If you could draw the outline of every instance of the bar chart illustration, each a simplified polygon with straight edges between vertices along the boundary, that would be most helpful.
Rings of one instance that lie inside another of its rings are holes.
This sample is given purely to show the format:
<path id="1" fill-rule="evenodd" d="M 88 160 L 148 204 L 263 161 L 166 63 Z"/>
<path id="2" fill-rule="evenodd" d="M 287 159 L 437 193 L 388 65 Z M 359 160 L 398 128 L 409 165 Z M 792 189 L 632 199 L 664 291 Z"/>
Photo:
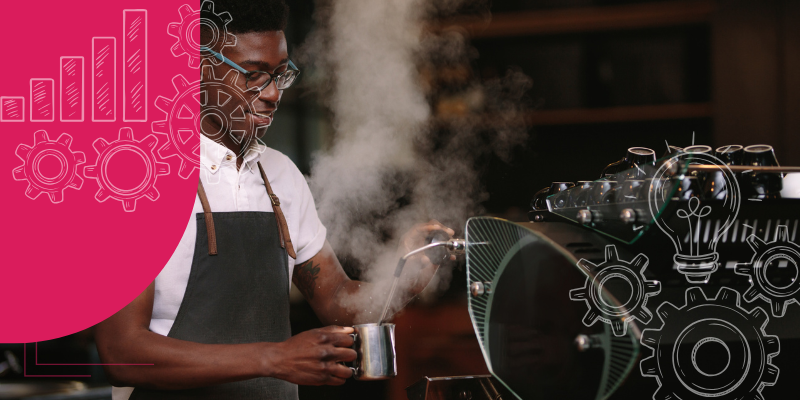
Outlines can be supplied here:
<path id="1" fill-rule="evenodd" d="M 84 58 L 81 56 L 66 56 L 61 58 L 60 81 L 60 117 L 62 122 L 84 122 Z"/>
<path id="2" fill-rule="evenodd" d="M 30 122 L 53 122 L 55 117 L 54 108 L 54 80 L 49 78 L 32 78 L 30 81 Z"/>
<path id="3" fill-rule="evenodd" d="M 109 199 L 120 201 L 125 212 L 135 212 L 137 200 L 143 197 L 153 201 L 160 197 L 155 185 L 157 177 L 170 174 L 170 165 L 160 160 L 173 155 L 170 138 L 160 145 L 157 135 L 152 134 L 153 125 L 147 124 L 147 132 L 140 133 L 141 140 L 134 139 L 134 122 L 148 123 L 148 107 L 153 105 L 148 99 L 148 11 L 144 9 L 122 9 L 122 36 L 91 36 L 91 53 L 86 55 L 72 54 L 55 56 L 52 63 L 59 68 L 54 77 L 40 76 L 30 78 L 27 96 L 0 95 L 0 122 L 65 123 L 88 123 L 73 129 L 66 127 L 56 139 L 51 139 L 46 130 L 34 127 L 34 143 L 18 143 L 15 154 L 23 163 L 12 170 L 13 180 L 29 182 L 24 195 L 32 200 L 45 196 L 54 204 L 63 203 L 65 189 L 81 190 L 85 177 L 97 185 L 96 201 L 102 203 Z M 184 107 L 190 109 L 192 116 L 176 141 L 182 145 L 181 178 L 188 179 L 197 166 L 199 136 L 195 125 L 200 105 L 194 97 L 198 94 L 200 83 L 180 82 L 190 101 Z M 113 128 L 119 132 L 115 140 L 106 140 L 102 128 L 113 122 L 124 122 L 126 126 Z M 198 27 L 199 11 L 183 17 L 182 23 Z M 87 162 L 86 155 L 92 155 L 75 149 L 91 144 L 94 149 L 96 160 Z M 192 9 L 185 4 L 182 9 Z"/>
<path id="4" fill-rule="evenodd" d="M 63 55 L 58 61 L 59 72 L 57 77 L 39 77 L 30 79 L 29 97 L 0 94 L 0 122 L 26 122 L 26 117 L 26 102 L 30 110 L 27 120 L 31 122 L 83 122 L 87 120 L 86 112 L 91 112 L 91 122 L 115 122 L 119 120 L 117 102 L 118 94 L 123 93 L 123 122 L 147 122 L 148 90 L 148 60 L 147 9 L 124 9 L 123 13 L 122 50 L 118 50 L 118 38 L 111 36 L 92 37 L 90 57 L 78 55 Z M 118 86 L 119 82 L 117 69 L 122 64 L 122 87 Z"/>
<path id="5" fill-rule="evenodd" d="M 92 111 L 92 122 L 116 122 L 116 37 L 93 37 L 92 42 L 92 102 L 93 106 Z"/>
<path id="6" fill-rule="evenodd" d="M 147 122 L 147 10 L 123 10 L 123 67 L 123 122 Z"/>
<path id="7" fill-rule="evenodd" d="M 24 107 L 25 101 L 24 97 L 10 96 L 2 96 L 0 99 L 0 122 L 24 122 Z"/>

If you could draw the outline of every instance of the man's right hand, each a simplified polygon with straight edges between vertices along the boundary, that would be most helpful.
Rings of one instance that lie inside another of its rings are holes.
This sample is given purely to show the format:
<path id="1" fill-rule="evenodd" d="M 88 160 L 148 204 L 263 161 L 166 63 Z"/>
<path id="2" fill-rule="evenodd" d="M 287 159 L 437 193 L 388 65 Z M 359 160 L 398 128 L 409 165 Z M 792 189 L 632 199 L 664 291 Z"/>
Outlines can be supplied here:
<path id="1" fill-rule="evenodd" d="M 350 348 L 353 344 L 353 339 L 350 335 L 355 331 L 352 327 L 330 326 L 322 328 L 315 329 L 300 333 L 281 343 L 275 343 L 270 347 L 263 363 L 269 376 L 301 385 L 341 385 L 352 376 L 352 370 L 338 362 L 353 362 L 357 356 L 356 351 Z"/>

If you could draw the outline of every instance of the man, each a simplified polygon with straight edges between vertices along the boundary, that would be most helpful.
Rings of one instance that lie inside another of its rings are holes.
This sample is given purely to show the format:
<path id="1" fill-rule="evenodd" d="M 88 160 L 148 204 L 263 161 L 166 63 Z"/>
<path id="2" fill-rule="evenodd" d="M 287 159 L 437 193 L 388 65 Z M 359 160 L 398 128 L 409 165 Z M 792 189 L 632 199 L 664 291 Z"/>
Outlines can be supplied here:
<path id="1" fill-rule="evenodd" d="M 286 156 L 259 143 L 256 139 L 272 121 L 282 94 L 297 73 L 289 60 L 284 32 L 288 9 L 282 0 L 259 1 L 217 0 L 215 12 L 229 12 L 234 19 L 226 28 L 238 38 L 235 46 L 222 48 L 202 33 L 203 55 L 217 58 L 218 64 L 204 60 L 203 83 L 217 82 L 225 76 L 223 88 L 234 102 L 219 105 L 201 121 L 200 182 L 191 220 L 175 252 L 155 281 L 135 300 L 97 327 L 97 345 L 104 363 L 153 365 L 107 365 L 106 372 L 114 388 L 114 399 L 173 399 L 186 398 L 255 399 L 297 399 L 297 385 L 339 385 L 352 375 L 350 369 L 339 363 L 353 361 L 357 355 L 351 348 L 353 315 L 339 305 L 338 299 L 365 289 L 369 284 L 350 280 L 344 273 L 330 245 L 325 241 L 326 230 L 317 217 L 313 199 L 303 176 Z M 323 323 L 332 326 L 291 335 L 288 318 L 290 280 L 296 284 Z M 424 238 L 433 230 L 443 229 L 452 235 L 453 231 L 433 222 L 415 227 L 401 239 L 399 255 L 424 244 Z M 420 292 L 437 268 L 422 256 L 416 268 L 405 267 L 407 271 L 420 271 L 414 293 Z M 241 105 L 246 118 L 226 125 L 225 114 Z M 249 105 L 240 99 L 249 96 L 254 100 Z M 216 103 L 204 101 L 204 111 Z"/>

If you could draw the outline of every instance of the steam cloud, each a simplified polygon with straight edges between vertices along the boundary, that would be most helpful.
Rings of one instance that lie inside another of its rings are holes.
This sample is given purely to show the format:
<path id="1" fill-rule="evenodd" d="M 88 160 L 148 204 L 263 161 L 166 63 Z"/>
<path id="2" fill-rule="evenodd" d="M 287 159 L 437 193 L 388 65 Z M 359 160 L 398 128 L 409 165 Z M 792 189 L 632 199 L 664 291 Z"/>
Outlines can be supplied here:
<path id="1" fill-rule="evenodd" d="M 506 159 L 513 147 L 525 142 L 528 133 L 521 121 L 522 97 L 531 84 L 531 80 L 518 71 L 510 71 L 505 78 L 482 83 L 464 84 L 447 96 L 436 92 L 440 72 L 446 68 L 458 76 L 476 55 L 458 30 L 431 31 L 425 28 L 425 22 L 433 15 L 463 7 L 468 0 L 430 2 L 426 0 L 397 0 L 383 1 L 339 0 L 330 2 L 319 0 L 315 17 L 318 26 L 301 49 L 300 60 L 319 73 L 312 81 L 333 114 L 335 141 L 327 153 L 315 155 L 309 181 L 322 221 L 328 229 L 328 238 L 340 258 L 359 266 L 361 279 L 378 283 L 388 282 L 397 260 L 396 250 L 399 237 L 415 224 L 435 218 L 459 232 L 468 217 L 482 213 L 480 203 L 488 197 L 482 189 L 474 166 L 477 159 L 492 152 Z M 375 284 L 374 290 L 346 299 L 343 305 L 356 314 L 357 323 L 377 322 L 388 291 L 386 284 Z M 433 296 L 449 285 L 451 270 L 441 267 L 425 292 Z M 488 125 L 483 114 L 493 115 Z M 399 309 L 403 304 L 393 304 L 393 310 Z M 415 273 L 407 268 L 403 275 Z M 398 293 L 408 290 L 400 286 Z"/>

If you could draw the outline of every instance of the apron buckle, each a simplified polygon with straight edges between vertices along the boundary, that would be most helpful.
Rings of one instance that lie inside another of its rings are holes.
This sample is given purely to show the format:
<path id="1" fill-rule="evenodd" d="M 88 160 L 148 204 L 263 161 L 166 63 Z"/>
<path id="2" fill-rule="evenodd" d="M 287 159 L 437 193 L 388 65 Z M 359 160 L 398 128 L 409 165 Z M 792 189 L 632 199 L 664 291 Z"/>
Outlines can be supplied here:
<path id="1" fill-rule="evenodd" d="M 269 194 L 269 196 L 271 199 L 272 205 L 275 206 L 280 206 L 280 201 L 277 195 L 273 194 Z"/>

